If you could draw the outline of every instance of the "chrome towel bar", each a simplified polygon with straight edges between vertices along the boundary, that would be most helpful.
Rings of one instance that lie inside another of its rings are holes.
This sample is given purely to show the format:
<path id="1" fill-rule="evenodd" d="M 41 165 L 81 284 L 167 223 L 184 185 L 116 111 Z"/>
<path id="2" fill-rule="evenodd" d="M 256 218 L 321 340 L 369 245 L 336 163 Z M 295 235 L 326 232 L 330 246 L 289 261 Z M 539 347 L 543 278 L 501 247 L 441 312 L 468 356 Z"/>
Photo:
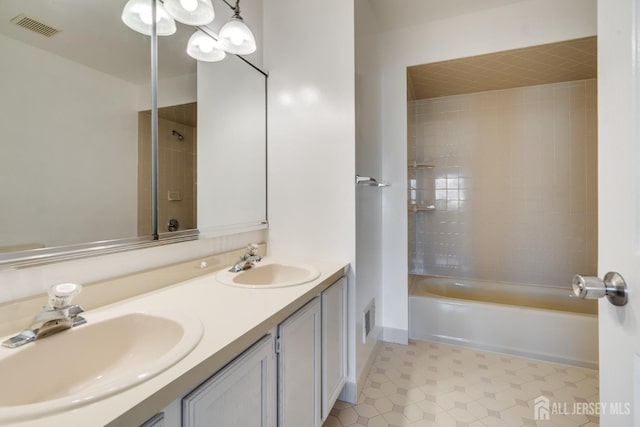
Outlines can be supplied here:
<path id="1" fill-rule="evenodd" d="M 355 183 L 365 185 L 379 187 L 386 187 L 390 186 L 390 184 L 382 182 L 378 182 L 375 178 L 371 177 L 363 176 L 356 175 L 355 179 Z"/>

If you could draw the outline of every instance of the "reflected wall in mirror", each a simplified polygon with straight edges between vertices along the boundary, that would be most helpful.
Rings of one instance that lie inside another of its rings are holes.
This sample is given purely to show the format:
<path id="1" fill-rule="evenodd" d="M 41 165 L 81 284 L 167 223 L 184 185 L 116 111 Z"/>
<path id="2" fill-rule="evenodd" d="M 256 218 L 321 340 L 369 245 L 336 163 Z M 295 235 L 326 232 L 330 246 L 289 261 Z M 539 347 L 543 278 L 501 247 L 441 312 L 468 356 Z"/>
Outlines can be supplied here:
<path id="1" fill-rule="evenodd" d="M 90 242 L 118 239 L 151 239 L 148 198 L 151 190 L 141 179 L 151 165 L 141 141 L 151 132 L 145 113 L 151 106 L 150 37 L 134 32 L 122 23 L 121 16 L 125 0 L 101 2 L 79 2 L 71 0 L 3 0 L 0 4 L 0 72 L 3 77 L 0 81 L 0 118 L 3 154 L 0 158 L 0 196 L 3 200 L 0 210 L 0 265 L 29 255 L 28 249 L 46 247 L 63 254 L 69 244 L 84 248 L 101 246 Z M 173 180 L 172 163 L 159 164 L 159 175 L 167 177 L 158 194 L 160 210 L 165 203 L 166 212 L 159 222 L 160 232 L 168 232 L 169 220 L 178 216 L 178 232 L 198 227 L 216 228 L 259 223 L 266 221 L 266 128 L 265 75 L 233 55 L 218 63 L 205 64 L 204 86 L 198 87 L 198 64 L 185 53 L 186 42 L 195 29 L 179 24 L 175 35 L 159 38 L 158 103 L 166 128 L 159 130 L 166 140 L 166 153 L 179 142 L 177 134 L 187 137 L 192 126 L 193 145 L 178 148 L 193 154 L 192 170 L 184 173 L 181 188 Z M 243 10 L 251 12 L 244 17 L 260 34 L 261 2 L 248 0 Z M 20 15 L 58 30 L 45 36 L 16 24 Z M 198 113 L 191 123 L 164 116 L 186 105 Z M 215 9 L 223 24 L 233 14 L 223 6 Z M 191 205 L 191 212 L 182 213 L 175 211 L 176 202 Z M 255 145 L 248 147 L 246 138 L 237 132 L 246 130 Z M 217 17 L 211 28 L 216 32 L 220 25 Z"/>
<path id="2" fill-rule="evenodd" d="M 120 20 L 122 2 L 99 2 L 3 0 L 0 4 L 0 68 L 1 80 L 0 123 L 3 130 L 0 166 L 2 208 L 0 212 L 0 251 L 67 245 L 137 236 L 137 112 L 149 96 L 150 39 L 127 29 Z M 60 31 L 45 35 L 18 25 L 29 20 L 40 22 Z"/>
<path id="3" fill-rule="evenodd" d="M 182 197 L 191 177 L 197 177 L 196 196 L 193 202 L 198 229 L 204 231 L 247 227 L 266 223 L 266 75 L 237 56 L 228 54 L 224 60 L 217 62 L 199 62 L 188 56 L 184 48 L 195 29 L 177 22 L 177 32 L 172 36 L 158 38 L 159 68 L 166 76 L 158 82 L 159 112 L 159 165 L 158 220 L 160 233 L 167 233 L 170 219 L 178 219 L 178 231 L 188 230 L 189 212 L 186 207 L 191 201 Z M 197 148 L 194 175 L 180 172 L 189 154 L 174 151 L 188 144 L 177 144 L 171 128 L 183 120 L 182 104 L 194 105 L 191 100 L 197 100 L 197 119 L 193 121 L 196 131 L 194 144 Z M 224 6 L 217 9 L 216 21 L 207 27 L 214 29 L 223 25 L 232 15 Z M 172 70 L 178 60 L 183 64 L 181 70 L 192 68 L 198 79 L 191 79 Z M 163 139 L 167 140 L 166 153 L 171 157 L 163 159 Z M 176 52 L 169 59 L 162 55 L 166 51 Z M 167 120 L 167 129 L 163 129 L 163 119 Z M 169 117 L 169 112 L 177 113 Z M 176 202 L 175 197 L 183 198 Z M 181 194 L 176 194 L 179 187 Z"/>
<path id="4" fill-rule="evenodd" d="M 198 210 L 199 229 L 204 230 L 257 225 L 267 221 L 266 199 L 266 76 L 244 63 L 237 57 L 231 55 L 221 63 L 198 63 L 199 84 L 198 89 Z"/>

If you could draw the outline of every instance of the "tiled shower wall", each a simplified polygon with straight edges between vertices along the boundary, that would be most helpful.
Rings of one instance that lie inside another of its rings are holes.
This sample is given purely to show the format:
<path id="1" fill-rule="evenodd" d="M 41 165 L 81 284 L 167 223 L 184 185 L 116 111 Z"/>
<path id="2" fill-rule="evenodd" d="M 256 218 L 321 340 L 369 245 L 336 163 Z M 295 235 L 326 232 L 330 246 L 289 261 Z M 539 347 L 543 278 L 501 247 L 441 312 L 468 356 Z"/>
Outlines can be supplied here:
<path id="1" fill-rule="evenodd" d="M 179 221 L 179 231 L 197 228 L 196 172 L 197 134 L 197 128 L 163 118 L 158 118 L 158 228 L 160 233 L 168 232 L 167 226 L 169 219 L 174 218 Z M 139 113 L 138 206 L 138 235 L 142 236 L 152 234 L 151 213 L 151 154 L 150 115 L 147 111 Z M 172 133 L 173 129 L 183 135 L 183 140 L 179 140 Z M 168 197 L 171 191 L 172 197 Z"/>
<path id="2" fill-rule="evenodd" d="M 568 287 L 574 273 L 595 275 L 597 263 L 597 87 L 595 79 L 445 97 L 409 102 L 408 150 L 409 162 L 433 161 L 435 168 L 409 168 L 409 180 L 417 179 L 416 203 L 423 205 L 435 204 L 435 211 L 409 212 L 409 271 L 416 274 L 428 274 Z"/>

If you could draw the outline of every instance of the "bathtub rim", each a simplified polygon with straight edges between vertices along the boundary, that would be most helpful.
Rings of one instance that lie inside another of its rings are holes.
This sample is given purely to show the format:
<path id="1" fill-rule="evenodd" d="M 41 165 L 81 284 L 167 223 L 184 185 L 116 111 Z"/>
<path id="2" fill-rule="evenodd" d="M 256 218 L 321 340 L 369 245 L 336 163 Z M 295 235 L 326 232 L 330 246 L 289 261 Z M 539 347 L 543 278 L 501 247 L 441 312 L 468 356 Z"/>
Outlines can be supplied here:
<path id="1" fill-rule="evenodd" d="M 551 311 L 555 313 L 562 313 L 591 316 L 599 316 L 597 301 L 594 301 L 595 312 L 575 311 L 529 305 L 512 304 L 505 302 L 490 301 L 456 297 L 437 294 L 426 290 L 420 293 L 414 293 L 414 289 L 419 285 L 415 283 L 418 278 L 431 278 L 464 282 L 465 280 L 490 284 L 503 284 L 520 288 L 541 288 L 551 290 L 554 292 L 559 292 L 565 288 L 550 285 L 534 284 L 530 284 L 519 282 L 509 282 L 467 278 L 453 276 L 425 275 L 408 273 L 408 297 L 430 297 L 446 299 L 452 301 L 457 301 L 496 305 L 496 306 L 519 307 L 535 310 Z M 577 297 L 572 298 L 577 299 Z"/>

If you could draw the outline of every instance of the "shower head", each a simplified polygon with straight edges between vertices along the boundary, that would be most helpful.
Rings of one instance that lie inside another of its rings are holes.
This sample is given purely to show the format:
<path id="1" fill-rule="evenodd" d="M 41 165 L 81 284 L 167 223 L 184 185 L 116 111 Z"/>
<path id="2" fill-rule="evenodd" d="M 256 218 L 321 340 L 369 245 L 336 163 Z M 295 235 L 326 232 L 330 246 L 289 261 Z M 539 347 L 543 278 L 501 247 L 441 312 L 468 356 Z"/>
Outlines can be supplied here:
<path id="1" fill-rule="evenodd" d="M 172 130 L 172 135 L 177 137 L 178 140 L 182 141 L 184 138 L 184 136 L 180 133 L 175 130 Z"/>

